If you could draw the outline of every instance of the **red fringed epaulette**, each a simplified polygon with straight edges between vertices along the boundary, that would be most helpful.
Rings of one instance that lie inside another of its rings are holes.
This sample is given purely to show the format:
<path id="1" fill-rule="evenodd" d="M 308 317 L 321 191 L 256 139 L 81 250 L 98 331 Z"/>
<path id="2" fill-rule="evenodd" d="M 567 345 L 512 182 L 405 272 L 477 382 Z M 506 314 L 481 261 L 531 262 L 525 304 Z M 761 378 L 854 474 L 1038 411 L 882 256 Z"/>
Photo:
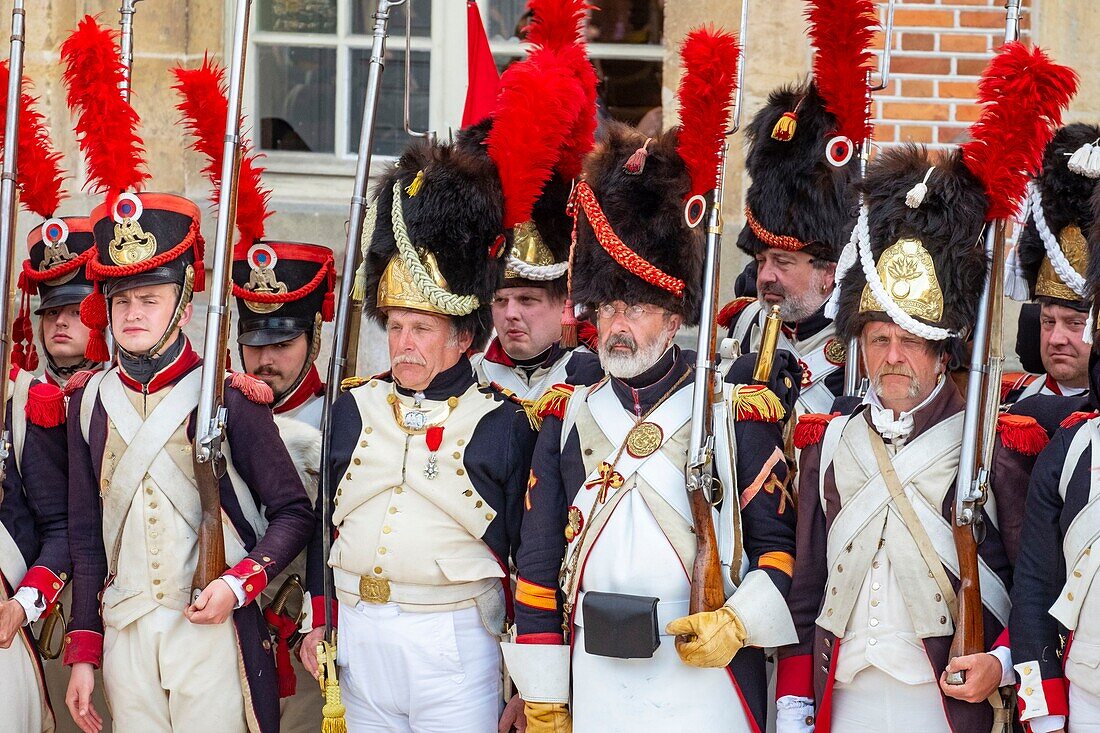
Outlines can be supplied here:
<path id="1" fill-rule="evenodd" d="M 786 415 L 785 409 L 777 396 L 766 385 L 748 384 L 734 386 L 730 397 L 730 401 L 736 420 L 741 421 L 768 422 L 774 423 L 782 421 Z"/>
<path id="2" fill-rule="evenodd" d="M 756 298 L 746 296 L 739 297 L 728 303 L 720 310 L 717 316 L 716 321 L 719 326 L 727 329 L 731 327 L 734 321 L 747 306 L 756 301 Z"/>
<path id="3" fill-rule="evenodd" d="M 1084 422 L 1100 416 L 1100 411 L 1074 411 L 1059 424 L 1063 428 L 1072 428 Z"/>
<path id="4" fill-rule="evenodd" d="M 239 391 L 250 400 L 258 404 L 269 405 L 274 402 L 274 395 L 270 386 L 258 378 L 246 373 L 233 371 L 228 378 L 228 384 Z"/>
<path id="5" fill-rule="evenodd" d="M 93 376 L 97 373 L 96 370 L 81 370 L 70 376 L 63 389 L 66 396 L 70 396 L 77 390 L 85 387 Z"/>
<path id="6" fill-rule="evenodd" d="M 52 428 L 64 424 L 66 416 L 65 394 L 62 389 L 54 385 L 46 383 L 35 383 L 30 388 L 25 409 L 26 417 L 30 423 L 46 428 Z"/>
<path id="7" fill-rule="evenodd" d="M 1009 449 L 1026 456 L 1037 456 L 1049 442 L 1049 437 L 1044 429 L 1033 417 L 1013 414 L 1001 414 L 998 418 L 996 429 L 1004 446 Z"/>
<path id="8" fill-rule="evenodd" d="M 809 446 L 818 444 L 822 441 L 829 423 L 840 413 L 828 414 L 808 413 L 801 416 L 796 425 L 793 440 L 795 448 L 801 450 Z"/>
<path id="9" fill-rule="evenodd" d="M 572 385 L 561 383 L 554 385 L 543 394 L 539 399 L 535 401 L 534 412 L 540 423 L 547 415 L 552 415 L 562 419 L 569 400 L 576 388 Z"/>
<path id="10" fill-rule="evenodd" d="M 1040 376 L 1026 372 L 1010 372 L 1002 375 L 1000 392 L 1001 402 L 1005 402 L 1012 391 L 1018 389 L 1025 388 L 1035 381 Z"/>

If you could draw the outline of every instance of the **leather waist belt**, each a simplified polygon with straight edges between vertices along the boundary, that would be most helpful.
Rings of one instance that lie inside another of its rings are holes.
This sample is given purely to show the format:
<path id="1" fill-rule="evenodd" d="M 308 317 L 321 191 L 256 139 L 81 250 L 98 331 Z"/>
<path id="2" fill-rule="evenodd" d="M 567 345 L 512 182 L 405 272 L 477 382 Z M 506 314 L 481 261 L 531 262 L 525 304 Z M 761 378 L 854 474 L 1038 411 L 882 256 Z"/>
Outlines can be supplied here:
<path id="1" fill-rule="evenodd" d="M 378 576 L 362 576 L 347 572 L 339 568 L 332 568 L 336 590 L 368 603 L 379 604 L 389 603 L 436 606 L 472 601 L 489 590 L 499 585 L 501 579 L 489 578 L 471 582 L 440 585 L 427 585 L 402 583 Z"/>

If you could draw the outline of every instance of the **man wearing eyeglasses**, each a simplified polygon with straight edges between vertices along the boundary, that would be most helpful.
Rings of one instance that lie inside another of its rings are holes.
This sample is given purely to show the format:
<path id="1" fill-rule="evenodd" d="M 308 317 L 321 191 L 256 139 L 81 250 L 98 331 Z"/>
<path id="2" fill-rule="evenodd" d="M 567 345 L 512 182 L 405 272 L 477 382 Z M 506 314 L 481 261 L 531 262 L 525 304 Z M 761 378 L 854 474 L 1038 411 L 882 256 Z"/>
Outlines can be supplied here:
<path id="1" fill-rule="evenodd" d="M 730 329 L 726 352 L 741 353 L 758 348 L 764 318 L 776 304 L 784 323 L 779 346 L 795 356 L 803 370 L 798 412 L 830 413 L 833 399 L 843 393 L 846 345 L 835 336 L 832 319 L 826 315 L 826 305 L 834 291 L 836 263 L 854 224 L 853 197 L 848 186 L 857 164 L 849 157 L 845 160 L 827 152 L 827 142 L 837 124 L 812 82 L 800 88 L 785 87 L 773 92 L 764 108 L 752 120 L 746 166 L 753 180 L 746 197 L 746 223 L 737 240 L 738 247 L 756 260 L 756 297 L 738 297 L 719 311 L 718 325 Z M 798 124 L 787 130 L 781 122 L 794 116 Z"/>
<path id="2" fill-rule="evenodd" d="M 764 649 L 796 638 L 784 598 L 793 565 L 794 512 L 786 494 L 787 466 L 782 453 L 783 416 L 797 395 L 798 371 L 793 361 L 779 357 L 772 391 L 764 385 L 727 385 L 721 405 L 731 419 L 716 419 L 716 470 L 729 492 L 712 514 L 722 553 L 725 604 L 716 611 L 689 615 L 690 572 L 697 550 L 685 479 L 695 379 L 694 356 L 673 343 L 680 327 L 699 322 L 703 231 L 686 227 L 683 214 L 691 179 L 677 152 L 675 132 L 649 141 L 628 127 L 615 125 L 599 155 L 591 157 L 575 194 L 578 210 L 573 297 L 594 312 L 604 378 L 590 387 L 555 386 L 540 413 L 542 422 L 525 499 L 517 566 L 515 643 L 504 643 L 506 663 L 525 704 L 528 733 L 633 729 L 641 720 L 652 730 L 712 730 L 719 719 L 726 731 L 764 730 L 767 704 Z M 640 171 L 628 163 L 643 148 L 649 157 Z M 744 373 L 748 357 L 732 368 L 730 378 Z M 604 218 L 610 226 L 589 225 Z"/>

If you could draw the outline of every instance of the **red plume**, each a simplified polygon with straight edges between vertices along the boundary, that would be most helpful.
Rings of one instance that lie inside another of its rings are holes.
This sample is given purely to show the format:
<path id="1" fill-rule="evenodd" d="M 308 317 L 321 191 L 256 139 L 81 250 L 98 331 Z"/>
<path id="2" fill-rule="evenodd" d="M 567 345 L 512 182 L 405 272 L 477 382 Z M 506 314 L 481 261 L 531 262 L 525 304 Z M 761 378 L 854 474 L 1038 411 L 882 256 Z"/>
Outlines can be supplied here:
<path id="1" fill-rule="evenodd" d="M 1077 91 L 1078 75 L 1069 67 L 1053 63 L 1041 49 L 1030 50 L 1019 42 L 1012 42 L 1003 47 L 986 68 L 979 83 L 978 102 L 984 106 L 979 118 L 970 128 L 972 140 L 962 146 L 963 159 L 968 169 L 982 181 L 989 204 L 986 220 L 1008 219 L 1015 215 L 1031 172 L 1040 169 L 1044 148 L 1051 139 L 1056 128 L 1062 124 L 1062 114 Z"/>
<path id="2" fill-rule="evenodd" d="M 93 191 L 107 194 L 109 202 L 120 192 L 139 189 L 149 177 L 145 167 L 143 143 L 137 132 L 140 119 L 133 107 L 121 98 L 119 89 L 125 78 L 118 45 L 118 32 L 100 25 L 90 14 L 80 21 L 77 30 L 61 45 L 61 57 L 64 64 L 63 79 L 67 88 L 67 104 L 76 117 L 75 132 L 88 166 L 89 186 Z"/>
<path id="3" fill-rule="evenodd" d="M 579 92 L 569 103 L 575 107 L 574 122 L 560 151 L 559 158 L 556 168 L 563 178 L 567 180 L 576 178 L 580 175 L 584 159 L 595 146 L 595 134 L 597 126 L 597 76 L 587 56 L 586 46 L 579 41 L 574 45 L 563 49 L 557 53 L 563 64 L 571 70 Z"/>
<path id="4" fill-rule="evenodd" d="M 691 195 L 704 194 L 716 188 L 721 148 L 724 143 L 736 81 L 739 52 L 737 39 L 731 34 L 707 27 L 690 31 L 683 45 L 681 54 L 684 70 L 678 93 L 680 104 L 680 126 L 678 152 L 684 160 L 691 175 Z"/>
<path id="5" fill-rule="evenodd" d="M 194 138 L 193 149 L 205 156 L 207 161 L 203 171 L 214 187 L 212 198 L 216 203 L 220 189 L 225 125 L 228 113 L 228 103 L 224 68 L 211 60 L 208 56 L 204 56 L 203 64 L 197 69 L 172 68 L 176 83 L 172 87 L 181 98 L 176 108 L 182 113 L 187 130 Z M 262 170 L 255 163 L 256 156 L 249 153 L 247 143 L 241 161 L 237 197 L 236 224 L 241 244 L 247 247 L 265 236 L 265 220 L 272 214 L 268 209 L 270 192 L 261 185 Z"/>
<path id="6" fill-rule="evenodd" d="M 587 12 L 592 6 L 584 0 L 528 0 L 528 9 L 532 15 L 531 21 L 523 30 L 525 42 L 537 48 L 555 50 L 575 45 L 580 37 Z"/>
<path id="7" fill-rule="evenodd" d="M 870 134 L 867 75 L 872 62 L 871 43 L 879 23 L 874 0 L 811 0 L 805 14 L 810 25 L 809 36 L 816 51 L 813 64 L 813 78 L 829 112 L 835 116 L 837 124 L 836 133 L 858 144 Z"/>
<path id="8" fill-rule="evenodd" d="M 20 109 L 17 180 L 20 190 L 20 199 L 25 209 L 45 219 L 53 216 L 62 200 L 66 197 L 62 187 L 64 172 L 61 167 L 62 155 L 53 149 L 49 133 L 42 115 L 36 108 L 36 99 L 22 91 Z M 3 61 L 0 65 L 0 89 L 7 89 L 9 77 L 8 61 Z M 7 114 L 7 99 L 5 95 L 0 98 L 0 146 L 3 140 L 3 122 Z M 25 78 L 22 84 L 26 87 L 29 83 Z"/>

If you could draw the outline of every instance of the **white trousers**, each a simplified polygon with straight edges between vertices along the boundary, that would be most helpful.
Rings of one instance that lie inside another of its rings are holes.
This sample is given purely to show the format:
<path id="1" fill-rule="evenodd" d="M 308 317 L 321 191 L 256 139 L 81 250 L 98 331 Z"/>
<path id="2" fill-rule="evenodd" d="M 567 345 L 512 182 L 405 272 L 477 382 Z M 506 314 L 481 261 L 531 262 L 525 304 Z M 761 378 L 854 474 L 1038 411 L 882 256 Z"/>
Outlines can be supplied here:
<path id="1" fill-rule="evenodd" d="M 24 731 L 31 733 L 50 731 L 54 730 L 53 719 L 44 708 L 36 670 L 24 637 L 18 632 L 10 646 L 0 650 L 0 731 Z"/>
<path id="2" fill-rule="evenodd" d="M 353 608 L 341 603 L 339 610 L 339 637 L 338 650 L 342 696 L 349 733 L 384 731 L 391 733 L 488 733 L 495 732 L 503 702 L 499 642 L 485 630 L 476 607 L 444 612 L 418 613 L 404 611 L 395 604 L 374 605 L 360 602 Z"/>
<path id="3" fill-rule="evenodd" d="M 1069 710 L 1068 725 L 1068 733 L 1100 733 L 1100 698 L 1085 691 L 1070 682 L 1068 693 Z"/>
<path id="4" fill-rule="evenodd" d="M 903 683 L 875 667 L 869 667 L 857 673 L 850 683 L 836 683 L 833 688 L 831 726 L 832 733 L 951 733 L 938 684 L 934 682 L 911 685 Z"/>
<path id="5" fill-rule="evenodd" d="M 189 622 L 180 611 L 159 607 L 120 630 L 109 626 L 105 629 L 103 675 L 106 695 L 117 731 L 145 733 L 179 731 L 242 733 L 247 730 L 239 666 L 236 633 L 231 620 L 219 625 L 196 625 Z"/>

